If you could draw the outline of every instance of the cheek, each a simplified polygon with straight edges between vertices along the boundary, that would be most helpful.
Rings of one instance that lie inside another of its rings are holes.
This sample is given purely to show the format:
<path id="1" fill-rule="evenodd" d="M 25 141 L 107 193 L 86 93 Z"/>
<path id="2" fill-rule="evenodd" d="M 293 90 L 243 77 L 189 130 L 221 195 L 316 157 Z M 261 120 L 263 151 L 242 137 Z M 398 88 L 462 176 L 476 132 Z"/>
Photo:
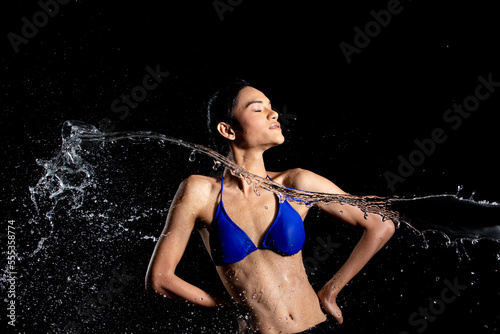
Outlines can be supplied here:
<path id="1" fill-rule="evenodd" d="M 265 126 L 264 122 L 258 119 L 252 118 L 241 119 L 240 123 L 242 127 L 244 133 L 257 133 L 261 131 Z"/>

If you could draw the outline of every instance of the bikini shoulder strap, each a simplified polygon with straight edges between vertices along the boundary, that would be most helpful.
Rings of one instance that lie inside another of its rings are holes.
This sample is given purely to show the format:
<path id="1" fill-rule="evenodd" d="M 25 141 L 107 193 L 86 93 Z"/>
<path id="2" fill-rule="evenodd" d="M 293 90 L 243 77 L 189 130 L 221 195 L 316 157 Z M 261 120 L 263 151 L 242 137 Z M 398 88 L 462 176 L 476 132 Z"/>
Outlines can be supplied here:
<path id="1" fill-rule="evenodd" d="M 222 175 L 221 178 L 221 187 L 220 198 L 220 202 L 222 202 L 223 190 L 223 183 L 224 179 Z"/>

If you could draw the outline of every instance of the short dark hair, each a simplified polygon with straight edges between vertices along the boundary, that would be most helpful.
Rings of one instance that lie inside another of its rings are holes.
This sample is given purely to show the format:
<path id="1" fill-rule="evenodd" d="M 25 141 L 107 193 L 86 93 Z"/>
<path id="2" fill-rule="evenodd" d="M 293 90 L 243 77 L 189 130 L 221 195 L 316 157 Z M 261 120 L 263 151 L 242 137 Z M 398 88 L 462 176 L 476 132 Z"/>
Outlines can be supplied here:
<path id="1" fill-rule="evenodd" d="M 208 102 L 207 109 L 207 125 L 212 144 L 219 153 L 226 154 L 228 149 L 227 142 L 217 131 L 217 125 L 221 122 L 225 122 L 237 129 L 241 129 L 241 127 L 234 117 L 234 108 L 237 103 L 237 96 L 242 89 L 246 87 L 252 87 L 248 81 L 239 78 L 235 78 L 228 81 L 225 86 L 224 86 L 215 93 Z"/>

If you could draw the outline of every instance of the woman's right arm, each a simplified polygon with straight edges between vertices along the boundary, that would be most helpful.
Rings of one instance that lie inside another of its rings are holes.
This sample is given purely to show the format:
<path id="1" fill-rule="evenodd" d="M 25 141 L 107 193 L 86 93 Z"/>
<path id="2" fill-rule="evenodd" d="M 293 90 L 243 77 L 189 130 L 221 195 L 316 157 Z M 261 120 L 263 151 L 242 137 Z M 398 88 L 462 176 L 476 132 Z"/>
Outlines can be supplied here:
<path id="1" fill-rule="evenodd" d="M 230 304 L 229 302 L 211 295 L 208 293 L 176 276 L 175 270 L 184 252 L 195 225 L 196 220 L 200 217 L 200 213 L 206 208 L 210 186 L 205 182 L 201 181 L 199 176 L 191 176 L 181 183 L 170 207 L 165 226 L 154 250 L 146 275 L 146 289 L 153 288 L 156 293 L 172 299 L 180 300 L 197 305 L 208 307 L 222 307 Z"/>

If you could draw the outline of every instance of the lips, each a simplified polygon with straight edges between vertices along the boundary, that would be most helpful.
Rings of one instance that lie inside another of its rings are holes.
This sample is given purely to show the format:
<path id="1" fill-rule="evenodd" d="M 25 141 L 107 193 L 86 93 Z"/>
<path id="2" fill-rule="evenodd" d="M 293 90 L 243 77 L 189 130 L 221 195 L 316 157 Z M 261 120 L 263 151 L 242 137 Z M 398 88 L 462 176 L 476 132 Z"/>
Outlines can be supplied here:
<path id="1" fill-rule="evenodd" d="M 280 123 L 278 122 L 276 122 L 272 124 L 269 128 L 270 129 L 281 129 Z"/>

